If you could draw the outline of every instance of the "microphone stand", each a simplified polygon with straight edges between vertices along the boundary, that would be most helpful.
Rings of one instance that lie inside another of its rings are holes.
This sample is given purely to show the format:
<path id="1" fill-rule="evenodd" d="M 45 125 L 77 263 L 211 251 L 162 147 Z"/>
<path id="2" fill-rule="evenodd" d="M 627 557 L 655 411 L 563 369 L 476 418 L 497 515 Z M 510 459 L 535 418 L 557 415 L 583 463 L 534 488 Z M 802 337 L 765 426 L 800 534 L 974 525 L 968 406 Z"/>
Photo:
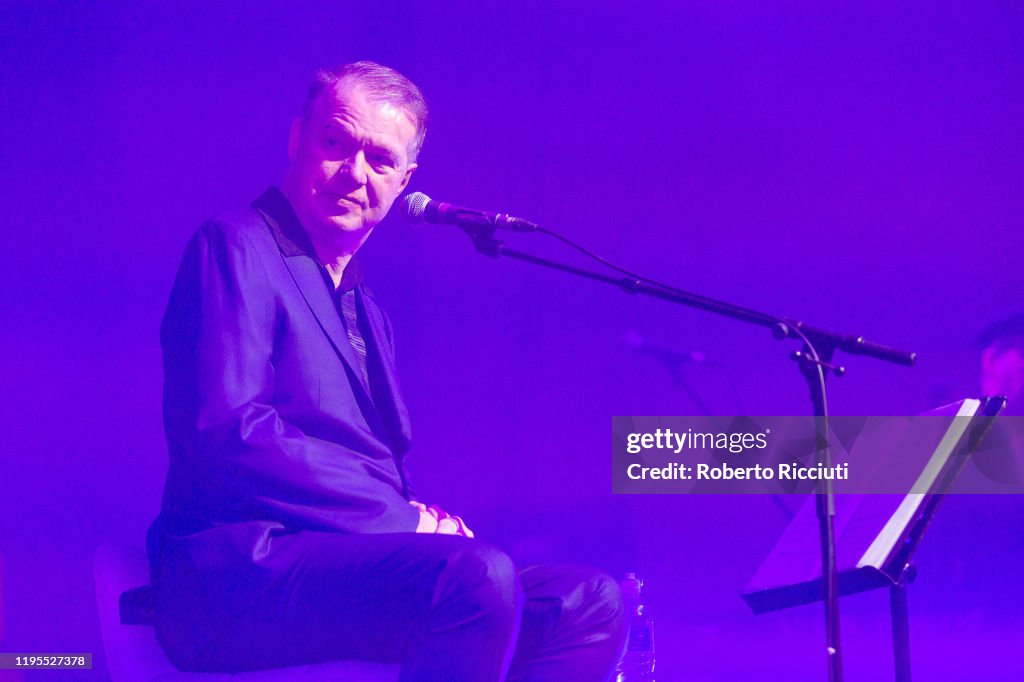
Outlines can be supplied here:
<path id="1" fill-rule="evenodd" d="M 803 343 L 803 349 L 790 353 L 807 384 L 815 418 L 818 463 L 827 468 L 831 466 L 826 389 L 826 377 L 830 371 L 837 376 L 845 375 L 845 367 L 833 364 L 834 353 L 838 350 L 910 367 L 915 363 L 917 354 L 866 341 L 862 336 L 844 335 L 808 325 L 792 318 L 782 318 L 722 301 L 675 289 L 652 285 L 634 277 L 613 276 L 555 261 L 506 247 L 501 241 L 494 239 L 495 225 L 489 222 L 484 224 L 458 225 L 471 239 L 479 253 L 496 258 L 503 256 L 616 286 L 630 294 L 639 294 L 698 309 L 751 324 L 769 328 L 776 339 L 796 338 Z M 834 526 L 835 507 L 833 480 L 818 480 L 816 488 L 816 507 L 819 525 L 826 627 L 826 647 L 829 682 L 842 682 L 842 662 L 840 642 L 839 597 Z"/>

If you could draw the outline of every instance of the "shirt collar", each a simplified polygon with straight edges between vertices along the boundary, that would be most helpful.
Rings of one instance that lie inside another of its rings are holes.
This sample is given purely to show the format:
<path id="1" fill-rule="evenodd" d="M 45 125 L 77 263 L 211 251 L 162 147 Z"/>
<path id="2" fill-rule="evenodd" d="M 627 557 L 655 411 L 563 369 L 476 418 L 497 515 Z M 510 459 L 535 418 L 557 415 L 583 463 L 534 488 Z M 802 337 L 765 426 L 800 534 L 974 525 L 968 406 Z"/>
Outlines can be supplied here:
<path id="1" fill-rule="evenodd" d="M 279 188 L 271 186 L 252 203 L 252 207 L 262 214 L 282 253 L 286 256 L 295 256 L 306 255 L 316 262 L 329 285 L 333 289 L 333 283 L 326 269 L 320 261 L 305 229 L 300 222 L 289 201 Z M 337 288 L 337 293 L 344 293 L 353 290 L 363 282 L 363 273 L 354 256 L 345 268 L 342 279 Z"/>
<path id="2" fill-rule="evenodd" d="M 270 187 L 252 203 L 252 207 L 261 213 L 265 219 L 281 251 L 287 256 L 307 255 L 317 261 L 316 252 L 306 232 L 285 195 L 276 187 Z"/>
<path id="3" fill-rule="evenodd" d="M 341 280 L 337 288 L 337 293 L 342 294 L 353 290 L 363 282 L 363 273 L 357 260 L 353 256 L 349 261 L 343 272 Z"/>

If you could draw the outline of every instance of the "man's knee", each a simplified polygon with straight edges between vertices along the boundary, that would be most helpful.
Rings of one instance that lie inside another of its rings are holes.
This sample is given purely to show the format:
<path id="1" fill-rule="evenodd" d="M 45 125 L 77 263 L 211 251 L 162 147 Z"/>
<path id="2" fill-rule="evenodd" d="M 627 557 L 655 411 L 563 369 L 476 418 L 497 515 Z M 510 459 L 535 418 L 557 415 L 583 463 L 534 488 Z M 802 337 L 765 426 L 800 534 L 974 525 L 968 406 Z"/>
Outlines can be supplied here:
<path id="1" fill-rule="evenodd" d="M 572 632 L 593 642 L 604 641 L 613 643 L 625 641 L 627 624 L 622 592 L 618 582 L 608 574 L 598 569 L 580 565 L 558 565 L 538 568 L 542 573 L 530 577 L 529 582 L 537 583 L 539 577 L 542 587 L 539 593 L 531 594 L 531 589 L 527 587 L 527 597 L 558 597 L 561 604 L 561 620 L 567 632 Z"/>
<path id="2" fill-rule="evenodd" d="M 456 601 L 467 607 L 495 618 L 512 621 L 518 618 L 522 597 L 515 567 L 511 559 L 503 552 L 486 544 L 471 540 L 464 542 L 462 547 L 450 556 L 440 578 L 435 601 Z"/>
<path id="3" fill-rule="evenodd" d="M 605 572 L 595 569 L 585 569 L 585 573 L 582 579 L 583 588 L 585 593 L 583 604 L 589 605 L 588 612 L 595 623 L 604 623 L 607 627 L 607 631 L 611 634 L 625 633 L 625 618 L 623 597 L 621 589 L 617 581 Z"/>

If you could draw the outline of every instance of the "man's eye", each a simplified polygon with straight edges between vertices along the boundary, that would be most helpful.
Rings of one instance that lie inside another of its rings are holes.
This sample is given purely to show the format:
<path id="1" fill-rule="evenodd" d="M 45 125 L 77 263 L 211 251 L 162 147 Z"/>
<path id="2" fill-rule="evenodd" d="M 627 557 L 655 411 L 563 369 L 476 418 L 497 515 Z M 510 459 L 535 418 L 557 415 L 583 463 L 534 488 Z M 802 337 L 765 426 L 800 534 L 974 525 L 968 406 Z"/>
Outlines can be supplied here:
<path id="1" fill-rule="evenodd" d="M 330 148 L 336 148 L 340 142 L 337 137 L 328 137 L 325 142 L 326 146 Z"/>

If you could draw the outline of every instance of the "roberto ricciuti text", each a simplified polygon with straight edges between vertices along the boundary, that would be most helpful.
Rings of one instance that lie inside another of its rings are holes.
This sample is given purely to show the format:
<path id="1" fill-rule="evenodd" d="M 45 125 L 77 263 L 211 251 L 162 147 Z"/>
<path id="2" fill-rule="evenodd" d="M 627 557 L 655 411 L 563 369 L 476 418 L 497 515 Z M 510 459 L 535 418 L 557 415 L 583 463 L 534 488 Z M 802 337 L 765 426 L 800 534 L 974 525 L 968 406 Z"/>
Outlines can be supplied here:
<path id="1" fill-rule="evenodd" d="M 672 463 L 658 467 L 648 467 L 638 463 L 630 464 L 627 468 L 627 476 L 632 480 L 798 480 L 848 480 L 848 462 L 829 467 L 820 465 L 804 466 L 797 464 L 779 464 L 772 466 L 755 465 L 751 466 L 734 466 L 722 463 L 717 465 L 697 464 L 692 466 L 679 463 Z"/>

